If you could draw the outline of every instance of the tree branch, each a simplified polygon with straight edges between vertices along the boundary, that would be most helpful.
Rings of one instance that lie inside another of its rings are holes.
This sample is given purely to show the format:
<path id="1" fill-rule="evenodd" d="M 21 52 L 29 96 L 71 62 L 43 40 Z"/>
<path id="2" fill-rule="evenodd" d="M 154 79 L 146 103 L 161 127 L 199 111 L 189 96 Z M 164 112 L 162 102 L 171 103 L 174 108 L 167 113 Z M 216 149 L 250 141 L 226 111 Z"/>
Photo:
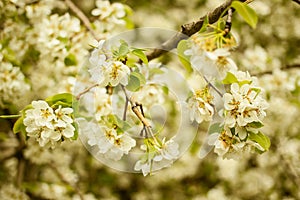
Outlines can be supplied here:
<path id="1" fill-rule="evenodd" d="M 132 100 L 127 93 L 127 92 L 124 86 L 122 84 L 121 87 L 125 95 L 126 99 L 131 105 L 132 110 L 134 113 L 142 123 L 144 127 L 143 130 L 145 130 L 146 134 L 146 139 L 148 136 L 149 135 L 154 138 L 153 131 L 152 133 L 152 128 L 150 124 L 146 118 L 145 118 L 143 113 L 138 109 L 138 106 L 141 106 L 141 104 L 136 103 L 132 101 Z"/>
<path id="2" fill-rule="evenodd" d="M 291 0 L 293 1 L 300 5 L 300 0 Z"/>
<path id="3" fill-rule="evenodd" d="M 91 23 L 88 18 L 74 3 L 70 0 L 65 0 L 66 5 L 74 12 L 83 23 L 84 25 L 92 35 L 95 39 L 98 39 L 96 35 L 96 34 L 92 28 Z"/>
<path id="4" fill-rule="evenodd" d="M 147 55 L 147 57 L 149 61 L 156 58 L 160 56 L 166 52 L 171 50 L 176 47 L 178 43 L 182 40 L 187 38 L 191 36 L 199 31 L 203 25 L 204 21 L 207 17 L 210 24 L 216 23 L 226 9 L 231 5 L 232 1 L 233 0 L 227 0 L 226 2 L 221 5 L 199 19 L 198 21 L 182 25 L 181 28 L 181 32 L 180 32 L 176 34 L 171 38 L 163 43 L 159 48 L 154 49 L 151 53 Z M 239 0 L 242 2 L 247 2 L 247 0 Z M 227 15 L 227 13 L 224 14 Z"/>

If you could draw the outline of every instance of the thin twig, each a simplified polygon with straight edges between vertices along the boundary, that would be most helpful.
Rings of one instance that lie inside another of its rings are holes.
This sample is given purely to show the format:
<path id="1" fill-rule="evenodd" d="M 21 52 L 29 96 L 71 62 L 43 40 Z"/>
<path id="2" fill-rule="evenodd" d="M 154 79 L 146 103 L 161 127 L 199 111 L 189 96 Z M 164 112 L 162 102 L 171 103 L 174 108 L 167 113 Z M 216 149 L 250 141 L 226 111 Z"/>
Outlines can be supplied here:
<path id="1" fill-rule="evenodd" d="M 153 134 L 151 125 L 150 124 L 146 118 L 145 118 L 143 113 L 137 108 L 142 104 L 136 103 L 134 103 L 127 93 L 127 92 L 124 86 L 122 84 L 121 87 L 124 93 L 126 98 L 131 105 L 132 110 L 138 118 L 142 123 L 144 127 L 143 126 L 143 130 L 145 130 L 146 134 L 146 138 L 149 135 L 154 138 L 154 134 Z"/>
<path id="2" fill-rule="evenodd" d="M 74 3 L 70 0 L 65 0 L 66 5 L 74 12 L 83 23 L 84 25 L 92 35 L 95 39 L 98 39 L 95 32 L 92 28 L 91 23 L 88 18 Z"/>
<path id="3" fill-rule="evenodd" d="M 125 105 L 123 115 L 123 121 L 126 121 L 126 119 L 128 104 L 129 102 L 127 96 L 125 99 Z"/>
<path id="4" fill-rule="evenodd" d="M 209 81 L 208 80 L 204 75 L 203 77 L 209 86 L 216 91 L 218 95 L 222 98 L 223 96 L 223 94 Z"/>
<path id="5" fill-rule="evenodd" d="M 201 29 L 206 18 L 208 18 L 209 23 L 212 24 L 216 22 L 219 18 L 224 16 L 221 16 L 231 4 L 233 0 L 227 0 L 227 1 L 206 15 L 205 15 L 198 20 L 198 21 L 182 25 L 181 28 L 181 32 L 180 32 L 176 34 L 171 38 L 163 43 L 159 48 L 154 49 L 151 53 L 147 55 L 147 57 L 149 61 L 156 58 L 169 51 L 176 47 L 179 42 L 180 41 L 189 37 L 196 33 Z M 248 3 L 246 0 L 241 0 L 239 1 L 244 2 Z M 227 13 L 224 14 L 227 15 Z"/>
<path id="6" fill-rule="evenodd" d="M 87 88 L 76 96 L 76 99 L 79 100 L 82 95 L 88 92 L 95 87 L 99 86 L 99 84 L 95 83 L 97 84 L 91 85 L 91 86 Z"/>

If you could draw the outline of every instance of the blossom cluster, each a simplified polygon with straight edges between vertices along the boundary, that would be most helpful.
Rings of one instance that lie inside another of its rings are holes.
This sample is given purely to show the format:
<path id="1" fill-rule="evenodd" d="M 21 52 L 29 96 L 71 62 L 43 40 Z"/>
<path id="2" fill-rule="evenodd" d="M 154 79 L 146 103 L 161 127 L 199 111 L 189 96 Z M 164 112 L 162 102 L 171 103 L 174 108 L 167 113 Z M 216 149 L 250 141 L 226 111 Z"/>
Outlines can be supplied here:
<path id="1" fill-rule="evenodd" d="M 24 74 L 22 72 L 19 67 L 12 66 L 12 64 L 7 62 L 1 62 L 1 58 L 0 60 L 1 65 L 0 72 L 0 83 L 1 81 L 0 88 L 0 107 L 4 108 L 10 103 L 18 103 L 19 99 L 20 100 L 28 91 L 29 93 L 30 85 L 26 82 Z M 0 55 L 1 57 L 1 52 Z"/>
<path id="2" fill-rule="evenodd" d="M 249 73 L 240 71 L 228 72 L 232 78 L 232 82 L 230 86 L 230 90 L 223 95 L 224 107 L 219 113 L 224 118 L 224 122 L 220 126 L 222 127 L 220 132 L 211 133 L 209 143 L 215 146 L 215 151 L 218 155 L 227 157 L 232 156 L 238 152 L 244 151 L 248 152 L 256 149 L 262 152 L 266 151 L 268 147 L 268 144 L 257 141 L 257 137 L 266 137 L 260 133 L 259 128 L 263 126 L 263 120 L 266 115 L 265 111 L 268 107 L 268 104 L 263 97 L 263 89 L 258 86 L 256 78 L 249 75 Z"/>
<path id="3" fill-rule="evenodd" d="M 223 77 L 227 71 L 233 70 L 237 70 L 237 67 L 234 61 L 230 57 L 230 50 L 236 46 L 236 39 L 231 35 L 226 38 L 224 38 L 224 42 L 220 44 L 216 38 L 212 36 L 214 35 L 208 36 L 203 36 L 200 34 L 196 34 L 191 37 L 189 44 L 190 48 L 185 51 L 184 54 L 190 57 L 190 62 L 194 70 L 211 77 L 219 76 Z"/>
<path id="4" fill-rule="evenodd" d="M 145 139 L 144 143 L 146 144 L 142 145 L 141 144 L 141 149 L 145 152 L 141 159 L 137 161 L 134 167 L 135 171 L 139 171 L 141 170 L 144 176 L 155 171 L 167 166 L 171 165 L 175 159 L 177 159 L 179 155 L 179 145 L 175 140 L 171 139 L 167 141 L 165 137 L 161 142 L 158 138 L 154 137 L 153 138 L 149 138 Z"/>
<path id="5" fill-rule="evenodd" d="M 193 93 L 192 97 L 189 98 L 188 102 L 188 106 L 190 110 L 190 120 L 193 121 L 195 120 L 197 123 L 201 123 L 203 121 L 211 121 L 213 116 L 215 112 L 212 101 L 213 97 L 209 92 L 209 88 L 207 87 L 203 88 L 205 89 L 198 90 Z"/>
<path id="6" fill-rule="evenodd" d="M 91 75 L 91 79 L 95 82 L 100 86 L 106 86 L 109 84 L 114 87 L 121 83 L 123 85 L 127 85 L 128 83 L 128 75 L 130 74 L 130 70 L 129 67 L 124 64 L 120 61 L 113 59 L 112 54 L 112 52 L 111 52 L 104 47 L 105 40 L 100 40 L 98 44 L 91 54 L 91 56 L 89 59 L 91 65 L 91 69 L 89 71 Z"/>
<path id="7" fill-rule="evenodd" d="M 222 97 L 223 103 L 222 108 L 219 108 L 218 113 L 224 122 L 211 124 L 217 126 L 216 130 L 211 130 L 208 140 L 208 144 L 214 146 L 214 150 L 219 156 L 228 157 L 243 151 L 249 152 L 255 149 L 261 152 L 267 151 L 269 145 L 269 141 L 266 136 L 259 131 L 263 124 L 263 120 L 266 115 L 268 104 L 264 98 L 263 88 L 259 87 L 257 79 L 251 76 L 248 72 L 238 71 L 237 66 L 234 61 L 230 58 L 230 52 L 236 45 L 236 41 L 232 34 L 224 36 L 222 32 L 219 36 L 217 32 L 203 34 L 199 33 L 191 37 L 188 43 L 188 49 L 184 51 L 185 55 L 189 56 L 190 62 L 193 69 L 210 78 L 203 77 L 207 83 L 206 89 L 204 89 L 194 92 L 192 96 L 188 99 L 188 106 L 190 110 L 190 119 L 199 123 L 203 121 L 213 121 L 216 107 L 207 88 L 213 89 Z M 221 82 L 227 89 L 223 95 L 218 88 L 213 86 L 208 80 L 212 80 L 216 83 Z M 222 40 L 218 40 L 221 36 Z"/>
<path id="8" fill-rule="evenodd" d="M 73 121 L 72 117 L 73 109 L 68 107 L 63 108 L 61 105 L 56 108 L 50 107 L 46 101 L 38 100 L 40 101 L 32 101 L 32 108 L 25 111 L 25 117 L 23 122 L 26 128 L 27 136 L 35 138 L 39 143 L 40 147 L 41 146 L 51 145 L 53 147 L 59 142 L 61 142 L 67 139 L 71 139 L 74 135 L 75 127 L 74 129 Z"/>
<path id="9" fill-rule="evenodd" d="M 117 161 L 121 159 L 124 154 L 128 154 L 131 149 L 136 146 L 136 141 L 127 134 L 126 132 L 118 133 L 116 129 L 103 125 L 96 129 L 97 131 L 90 132 L 87 134 L 88 142 L 87 140 L 88 145 L 97 147 L 98 149 L 97 154 L 102 154 L 105 158 Z"/>
<path id="10" fill-rule="evenodd" d="M 106 29 L 111 30 L 115 25 L 116 24 L 121 25 L 125 25 L 126 23 L 125 19 L 124 19 L 128 13 L 129 8 L 123 4 L 119 3 L 110 3 L 110 1 L 106 0 L 98 0 L 94 3 L 96 4 L 96 8 L 91 11 L 91 14 L 94 16 L 99 17 L 99 20 L 103 22 L 104 22 L 104 26 Z"/>

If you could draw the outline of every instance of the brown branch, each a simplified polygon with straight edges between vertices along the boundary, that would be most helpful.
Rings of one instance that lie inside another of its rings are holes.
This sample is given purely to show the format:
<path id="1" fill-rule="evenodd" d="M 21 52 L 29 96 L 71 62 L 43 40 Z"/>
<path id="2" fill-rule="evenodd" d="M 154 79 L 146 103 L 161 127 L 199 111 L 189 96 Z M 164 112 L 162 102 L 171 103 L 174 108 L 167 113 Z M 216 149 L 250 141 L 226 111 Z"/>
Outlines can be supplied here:
<path id="1" fill-rule="evenodd" d="M 284 67 L 280 68 L 280 70 L 289 70 L 293 69 L 300 68 L 300 64 L 294 64 L 292 65 L 288 65 Z M 264 76 L 262 75 L 272 74 L 273 72 L 273 70 L 269 70 L 267 71 L 261 72 L 254 74 L 251 75 L 255 76 Z"/>
<path id="2" fill-rule="evenodd" d="M 83 23 L 84 25 L 92 35 L 95 39 L 98 39 L 96 35 L 96 34 L 92 28 L 91 23 L 88 18 L 74 3 L 70 0 L 65 0 L 66 5 L 74 12 Z"/>
<path id="3" fill-rule="evenodd" d="M 155 139 L 153 134 L 151 125 L 150 124 L 146 118 L 145 118 L 143 114 L 138 108 L 141 104 L 136 103 L 132 101 L 132 100 L 127 93 L 127 92 L 124 86 L 122 84 L 121 86 L 123 91 L 125 95 L 126 99 L 131 105 L 132 110 L 134 113 L 142 123 L 144 127 L 143 131 L 144 129 L 146 133 L 146 138 L 147 138 L 149 134 L 151 137 Z"/>
<path id="4" fill-rule="evenodd" d="M 156 58 L 160 56 L 166 52 L 171 50 L 176 47 L 179 42 L 183 39 L 185 39 L 191 36 L 199 31 L 202 27 L 205 19 L 208 18 L 209 23 L 212 24 L 218 21 L 219 18 L 224 16 L 221 16 L 231 4 L 233 0 L 227 0 L 226 2 L 221 5 L 199 19 L 198 21 L 182 25 L 181 28 L 181 32 L 180 32 L 176 34 L 171 38 L 163 43 L 159 48 L 154 49 L 151 53 L 147 55 L 147 57 L 149 61 Z M 239 0 L 242 2 L 247 2 L 247 0 Z M 224 14 L 227 15 L 227 13 Z"/>
<path id="5" fill-rule="evenodd" d="M 300 0 L 291 0 L 298 4 L 300 5 Z"/>

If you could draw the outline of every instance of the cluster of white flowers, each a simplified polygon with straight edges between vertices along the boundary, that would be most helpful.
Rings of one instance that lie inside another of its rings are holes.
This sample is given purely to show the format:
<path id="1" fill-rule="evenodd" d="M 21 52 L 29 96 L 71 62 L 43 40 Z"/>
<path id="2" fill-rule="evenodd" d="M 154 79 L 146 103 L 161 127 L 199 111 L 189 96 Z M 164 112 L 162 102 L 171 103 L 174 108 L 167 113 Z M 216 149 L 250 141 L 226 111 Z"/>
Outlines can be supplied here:
<path id="1" fill-rule="evenodd" d="M 269 62 L 270 64 L 270 58 L 269 60 L 268 55 L 265 49 L 260 46 L 255 46 L 255 47 L 250 49 L 250 48 L 245 50 L 244 55 L 245 53 L 245 57 L 242 59 L 241 60 L 242 66 L 246 68 L 247 70 L 256 71 L 265 71 L 267 68 Z"/>
<path id="2" fill-rule="evenodd" d="M 13 103 L 18 103 L 18 102 L 30 89 L 30 85 L 25 81 L 25 77 L 19 67 L 13 67 L 11 63 L 5 62 L 1 62 L 1 58 L 0 60 L 1 65 L 0 72 L 0 83 L 1 81 L 0 88 L 0 107 L 4 107 L 8 104 Z"/>
<path id="3" fill-rule="evenodd" d="M 26 194 L 25 192 L 16 187 L 12 184 L 1 184 L 0 191 L 0 198 L 4 200 L 13 200 L 17 199 L 28 200 L 30 199 Z"/>
<path id="4" fill-rule="evenodd" d="M 224 117 L 223 130 L 219 133 L 214 133 L 210 135 L 210 139 L 209 143 L 215 146 L 215 152 L 219 154 L 217 155 L 224 156 L 227 152 L 232 153 L 251 150 L 251 147 L 255 147 L 263 152 L 265 150 L 259 144 L 247 139 L 249 135 L 249 133 L 256 134 L 260 131 L 257 129 L 264 125 L 262 121 L 266 114 L 265 110 L 267 109 L 268 105 L 267 101 L 263 98 L 262 89 L 257 85 L 257 81 L 255 77 L 251 77 L 247 72 L 238 71 L 230 73 L 236 77 L 236 82 L 231 84 L 230 91 L 223 95 L 224 105 L 224 109 L 220 110 L 220 115 Z"/>
<path id="5" fill-rule="evenodd" d="M 86 136 L 87 144 L 91 147 L 96 147 L 97 156 L 99 155 L 109 159 L 117 161 L 122 158 L 124 154 L 128 154 L 131 149 L 136 146 L 136 141 L 125 132 L 119 132 L 115 129 L 117 128 L 109 127 L 106 125 L 97 123 L 80 118 L 78 118 L 77 121 L 80 128 L 81 134 Z"/>
<path id="6" fill-rule="evenodd" d="M 224 104 L 225 126 L 231 128 L 236 127 L 236 133 L 239 133 L 239 137 L 244 140 L 247 136 L 245 132 L 238 128 L 245 127 L 247 130 L 247 124 L 250 124 L 252 122 L 258 122 L 262 123 L 262 119 L 266 116 L 265 110 L 268 105 L 266 101 L 259 95 L 260 88 L 252 88 L 250 84 L 245 84 L 241 86 L 237 83 L 232 83 L 230 93 L 225 93 L 223 99 L 224 97 Z"/>
<path id="7" fill-rule="evenodd" d="M 237 67 L 234 61 L 230 57 L 230 49 L 236 46 L 235 39 L 232 37 L 225 40 L 226 41 L 222 47 L 222 48 L 219 47 L 214 38 L 207 38 L 197 34 L 193 36 L 189 39 L 191 48 L 185 51 L 185 55 L 190 56 L 190 61 L 193 69 L 205 75 L 214 77 L 220 75 L 222 78 L 226 73 L 227 71 L 232 70 L 237 70 Z"/>
<path id="8" fill-rule="evenodd" d="M 130 74 L 130 70 L 128 66 L 119 61 L 113 60 L 111 56 L 109 51 L 105 49 L 104 44 L 105 44 L 105 40 L 100 40 L 96 47 L 93 51 L 90 58 L 89 59 L 91 65 L 91 69 L 89 71 L 91 75 L 91 80 L 99 84 L 99 86 L 106 86 L 109 84 L 112 86 L 117 86 L 118 84 L 127 85 L 128 83 L 128 75 Z"/>
<path id="9" fill-rule="evenodd" d="M 212 102 L 213 97 L 210 95 L 208 86 L 207 88 L 206 86 L 204 89 L 195 91 L 193 94 L 193 96 L 189 98 L 188 103 L 188 107 L 190 110 L 190 120 L 193 121 L 195 120 L 197 123 L 201 123 L 203 121 L 211 121 L 214 114 L 214 108 Z"/>
<path id="10" fill-rule="evenodd" d="M 137 161 L 134 167 L 135 171 L 139 171 L 141 170 L 144 176 L 145 176 L 152 172 L 168 166 L 172 164 L 174 160 L 178 158 L 179 154 L 179 144 L 172 139 L 166 141 L 166 137 L 165 139 L 164 137 L 162 141 L 160 141 L 159 142 L 157 138 L 153 138 L 149 139 L 145 139 L 145 145 L 141 145 L 141 149 L 147 152 L 142 156 L 140 160 Z"/>
<path id="11" fill-rule="evenodd" d="M 163 89 L 162 91 L 162 86 L 157 84 L 146 84 L 138 91 L 133 94 L 132 99 L 137 102 L 141 102 L 146 108 L 156 104 L 161 104 L 165 101 L 164 94 Z"/>
<path id="12" fill-rule="evenodd" d="M 39 142 L 40 146 L 44 146 L 49 144 L 53 147 L 59 142 L 73 137 L 75 129 L 73 125 L 72 126 L 73 120 L 71 114 L 73 113 L 73 109 L 68 107 L 64 108 L 60 106 L 55 109 L 49 106 L 47 102 L 41 100 L 37 101 L 32 101 L 32 108 L 25 111 L 24 125 L 26 126 L 26 131 L 28 136 L 35 138 Z"/>
<path id="13" fill-rule="evenodd" d="M 95 26 L 96 26 L 104 30 L 108 31 L 112 30 L 115 26 L 116 24 L 121 25 L 125 25 L 126 23 L 127 22 L 123 19 L 126 17 L 127 13 L 126 9 L 130 9 L 123 4 L 119 3 L 112 3 L 111 5 L 110 1 L 106 0 L 98 0 L 94 3 L 96 3 L 96 8 L 91 11 L 91 15 L 99 17 L 99 22 L 96 21 Z"/>

